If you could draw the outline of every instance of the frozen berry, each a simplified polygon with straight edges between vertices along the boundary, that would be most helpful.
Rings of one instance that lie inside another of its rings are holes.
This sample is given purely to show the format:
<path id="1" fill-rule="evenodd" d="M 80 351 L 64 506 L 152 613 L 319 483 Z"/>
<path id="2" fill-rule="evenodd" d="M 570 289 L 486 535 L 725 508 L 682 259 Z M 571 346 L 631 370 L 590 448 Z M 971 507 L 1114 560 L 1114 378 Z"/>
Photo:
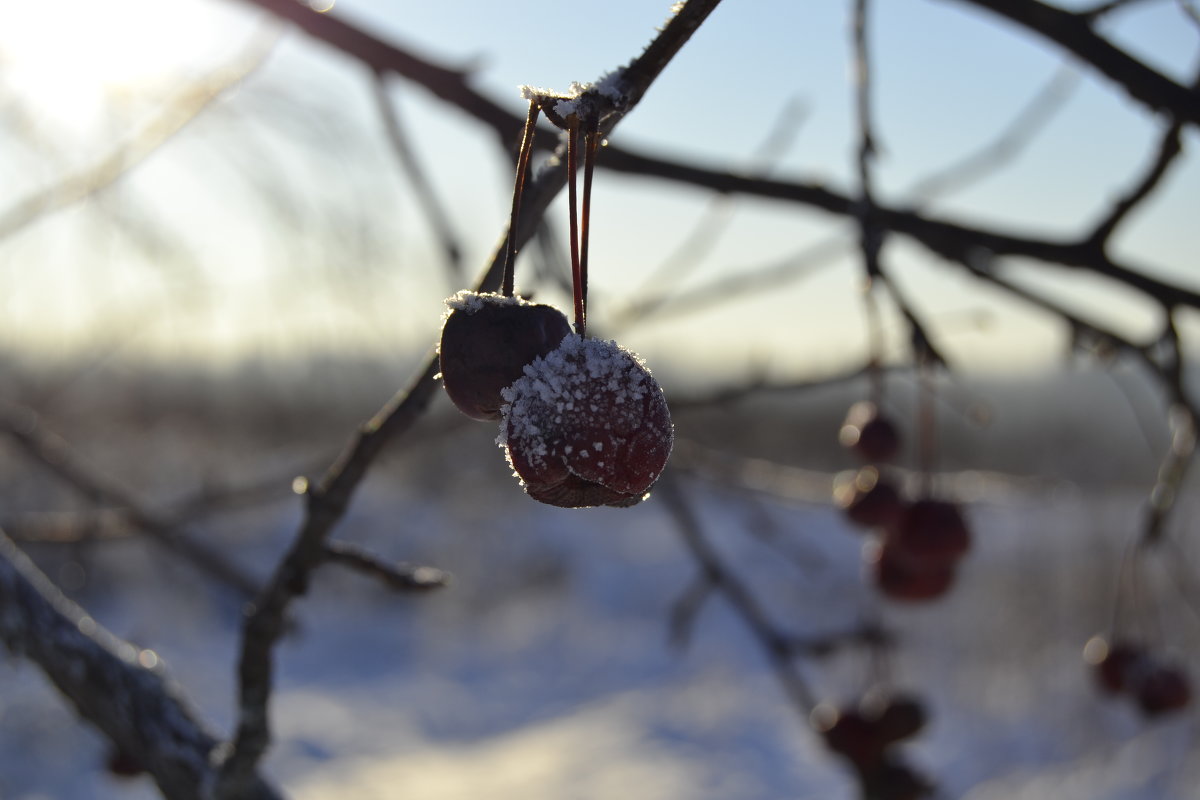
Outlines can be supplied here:
<path id="1" fill-rule="evenodd" d="M 875 467 L 868 466 L 856 472 L 839 476 L 834 488 L 834 499 L 849 520 L 860 526 L 868 528 L 889 526 L 897 520 L 903 511 L 904 504 L 898 491 L 893 484 L 881 476 Z"/>
<path id="2" fill-rule="evenodd" d="M 954 503 L 926 498 L 909 504 L 887 532 L 886 537 L 895 557 L 921 569 L 953 565 L 966 553 L 970 545 L 970 534 L 958 506 Z"/>
<path id="3" fill-rule="evenodd" d="M 440 366 L 444 388 L 452 401 L 467 416 L 482 420 L 500 418 L 501 390 L 522 376 L 524 366 L 553 350 L 570 331 L 569 321 L 561 312 L 550 306 L 531 303 L 515 297 L 463 291 L 446 300 L 449 311 L 445 318 L 439 348 Z"/>
<path id="4" fill-rule="evenodd" d="M 564 338 L 558 348 L 524 367 L 524 375 L 503 391 L 501 433 L 498 440 L 528 494 L 541 502 L 563 507 L 580 507 L 601 505 L 626 506 L 640 502 L 664 469 L 673 445 L 673 428 L 664 393 L 638 357 L 613 342 L 584 338 L 572 333 Z"/>
<path id="5" fill-rule="evenodd" d="M 862 797 L 866 800 L 917 800 L 931 796 L 934 788 L 928 779 L 907 765 L 897 760 L 893 757 L 889 757 L 872 769 L 862 773 Z"/>
<path id="6" fill-rule="evenodd" d="M 810 717 L 811 726 L 820 734 L 828 748 L 844 758 L 860 770 L 869 769 L 881 761 L 886 744 L 880 737 L 875 725 L 854 709 L 841 709 L 822 703 L 815 708 Z"/>
<path id="7" fill-rule="evenodd" d="M 1084 650 L 1084 658 L 1094 669 L 1098 686 L 1107 694 L 1116 694 L 1131 690 L 1149 665 L 1149 660 L 1144 647 L 1131 641 L 1118 639 L 1111 642 L 1100 636 L 1094 636 L 1086 644 Z"/>
<path id="8" fill-rule="evenodd" d="M 942 564 L 919 565 L 907 557 L 898 554 L 893 544 L 886 540 L 876 551 L 870 554 L 869 562 L 875 584 L 883 595 L 894 600 L 917 602 L 930 600 L 943 596 L 951 587 L 954 581 L 955 573 L 952 565 Z"/>
<path id="9" fill-rule="evenodd" d="M 137 776 L 145 772 L 145 767 L 141 760 L 124 750 L 114 747 L 109 753 L 106 760 L 105 767 L 111 775 L 122 778 L 129 778 Z"/>
<path id="10" fill-rule="evenodd" d="M 875 725 L 881 739 L 890 744 L 913 737 L 923 729 L 927 721 L 928 716 L 923 703 L 915 697 L 905 694 L 894 694 L 869 707 L 865 712 Z"/>
<path id="11" fill-rule="evenodd" d="M 1179 669 L 1169 665 L 1155 664 L 1146 669 L 1137 682 L 1136 689 L 1136 699 L 1139 707 L 1146 716 L 1153 717 L 1186 707 L 1191 700 L 1191 690 L 1187 676 Z"/>
<path id="12" fill-rule="evenodd" d="M 875 404 L 867 401 L 861 401 L 851 406 L 839 432 L 839 440 L 842 445 L 854 450 L 869 462 L 881 462 L 888 461 L 895 457 L 900 447 L 900 437 L 894 424 L 881 413 Z"/>

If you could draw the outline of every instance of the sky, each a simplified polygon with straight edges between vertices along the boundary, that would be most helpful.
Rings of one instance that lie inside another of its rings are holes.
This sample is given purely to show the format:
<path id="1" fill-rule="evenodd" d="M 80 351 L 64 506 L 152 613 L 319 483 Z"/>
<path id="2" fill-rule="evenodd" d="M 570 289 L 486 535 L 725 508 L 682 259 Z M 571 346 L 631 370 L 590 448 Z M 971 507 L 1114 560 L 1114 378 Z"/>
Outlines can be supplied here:
<path id="1" fill-rule="evenodd" d="M 257 58 L 261 64 L 112 186 L 0 238 L 0 346 L 51 357 L 98 349 L 141 360 L 293 358 L 318 350 L 381 353 L 423 350 L 436 334 L 442 299 L 482 270 L 506 223 L 512 176 L 489 132 L 418 88 L 394 80 L 388 92 L 465 248 L 465 276 L 446 275 L 421 208 L 384 138 L 368 75 L 358 64 L 232 0 L 114 0 L 103 5 L 78 0 L 0 6 L 0 167 L 11 203 L 97 161 L 161 113 L 164 102 L 216 70 Z M 797 206 L 736 197 L 722 202 L 684 187 L 599 171 L 593 210 L 591 323 L 649 358 L 681 370 L 816 375 L 862 362 L 867 341 L 853 231 L 845 221 Z M 991 142 L 1050 80 L 1065 87 L 1062 101 L 1039 135 L 993 175 L 930 201 L 929 209 L 948 218 L 1055 237 L 1078 235 L 1139 176 L 1161 123 L 1052 47 L 952 0 L 890 0 L 874 3 L 871 35 L 880 199 L 904 205 L 919 181 Z M 724 169 L 761 170 L 852 192 L 856 165 L 848 0 L 725 0 L 613 135 L 613 144 Z M 623 0 L 600 5 L 531 0 L 430 3 L 419 0 L 339 0 L 331 10 L 429 58 L 472 70 L 472 85 L 521 114 L 520 84 L 564 89 L 573 81 L 591 81 L 636 55 L 670 13 L 667 2 Z M 1066 347 L 1062 324 L 1010 302 L 897 238 L 885 251 L 898 280 L 927 317 L 941 347 L 964 368 L 1040 368 L 1058 363 Z M 1200 250 L 1200 161 L 1188 153 L 1148 205 L 1123 228 L 1116 252 L 1166 278 L 1197 288 L 1194 254 Z M 1200 60 L 1200 33 L 1170 0 L 1146 0 L 1108 20 L 1105 32 L 1181 82 Z M 1085 276 L 1014 264 L 1014 275 L 1083 313 L 1132 336 L 1151 336 L 1158 322 L 1153 306 Z M 814 247 L 833 251 L 811 270 L 699 309 L 663 307 L 632 324 L 621 324 L 620 310 L 657 291 L 674 298 L 717 280 L 781 262 Z M 528 250 L 518 265 L 518 285 L 566 308 L 568 298 L 537 275 Z M 890 358 L 906 359 L 904 328 L 885 303 L 885 335 Z M 712 235 L 709 249 L 677 259 L 698 228 Z M 765 164 L 755 154 L 781 128 L 786 145 Z M 559 197 L 547 218 L 565 236 L 565 202 Z M 1186 332 L 1200 342 L 1200 324 L 1188 316 Z"/>

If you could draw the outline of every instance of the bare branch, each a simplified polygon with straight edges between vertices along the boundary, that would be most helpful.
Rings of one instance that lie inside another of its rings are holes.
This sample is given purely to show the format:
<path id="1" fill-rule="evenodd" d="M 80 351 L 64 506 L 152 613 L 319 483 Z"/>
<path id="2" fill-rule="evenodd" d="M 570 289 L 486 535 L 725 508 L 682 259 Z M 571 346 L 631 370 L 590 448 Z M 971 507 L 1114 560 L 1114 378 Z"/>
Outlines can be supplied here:
<path id="1" fill-rule="evenodd" d="M 269 48 L 256 43 L 249 54 L 241 57 L 237 63 L 219 68 L 207 77 L 188 86 L 165 105 L 157 116 L 144 125 L 134 135 L 92 166 L 65 178 L 46 188 L 32 193 L 0 211 L 0 240 L 10 236 L 42 217 L 70 206 L 114 184 L 166 143 L 199 115 L 212 103 L 252 73 L 265 58 Z"/>
<path id="2" fill-rule="evenodd" d="M 336 563 L 377 579 L 393 590 L 409 592 L 430 590 L 447 586 L 450 581 L 449 573 L 433 567 L 386 560 L 357 545 L 339 541 L 327 541 L 325 545 L 325 558 L 331 563 Z"/>
<path id="3" fill-rule="evenodd" d="M 700 521 L 674 476 L 669 471 L 658 483 L 656 491 L 675 520 L 677 528 L 689 552 L 693 557 L 707 582 L 727 599 L 761 646 L 787 697 L 801 719 L 806 720 L 816 702 L 812 691 L 792 662 L 792 638 L 779 631 L 748 587 L 730 570 L 705 536 Z M 699 593 L 694 588 L 688 593 Z"/>
<path id="4" fill-rule="evenodd" d="M 1034 0 L 955 0 L 986 9 L 1019 25 L 1034 36 L 1050 40 L 1091 66 L 1124 90 L 1133 98 L 1152 110 L 1169 115 L 1180 122 L 1194 125 L 1200 123 L 1200 94 L 1194 89 L 1182 86 L 1133 57 L 1095 32 L 1088 13 L 1074 13 Z"/>
<path id="5" fill-rule="evenodd" d="M 395 104 L 387 94 L 386 75 L 376 72 L 372 83 L 374 96 L 388 140 L 402 170 L 408 179 L 440 246 L 452 286 L 459 287 L 465 278 L 462 260 L 462 248 L 445 209 L 419 160 L 409 144 Z"/>
<path id="6" fill-rule="evenodd" d="M 165 679 L 165 670 L 155 654 L 122 641 L 96 623 L 85 611 L 67 599 L 4 533 L 0 531 L 0 636 L 9 650 L 34 662 L 75 706 L 81 717 L 101 731 L 119 751 L 135 754 L 139 763 L 151 774 L 164 796 L 173 800 L 201 800 L 217 776 L 211 758 L 216 739 L 197 720 L 185 701 Z M 256 774 L 248 778 L 242 798 L 249 800 L 273 800 L 280 795 Z"/>
<path id="7" fill-rule="evenodd" d="M 44 429 L 35 413 L 22 409 L 1 409 L 0 414 L 0 435 L 6 436 L 30 458 L 49 470 L 63 482 L 95 503 L 122 509 L 128 522 L 146 534 L 169 551 L 181 556 L 200 570 L 239 592 L 245 598 L 253 597 L 258 592 L 258 583 L 253 576 L 205 544 L 190 537 L 171 521 L 146 509 L 133 495 L 83 462 L 62 438 Z"/>

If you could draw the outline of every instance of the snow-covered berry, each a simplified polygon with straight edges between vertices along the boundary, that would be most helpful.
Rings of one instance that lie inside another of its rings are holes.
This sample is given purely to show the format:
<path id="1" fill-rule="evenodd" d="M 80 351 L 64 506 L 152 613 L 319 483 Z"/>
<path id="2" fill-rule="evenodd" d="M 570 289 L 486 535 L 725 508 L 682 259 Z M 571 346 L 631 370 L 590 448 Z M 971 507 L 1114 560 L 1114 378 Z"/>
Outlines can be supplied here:
<path id="1" fill-rule="evenodd" d="M 559 507 L 630 506 L 642 500 L 664 469 L 673 445 L 673 429 L 665 395 L 648 370 L 634 354 L 612 342 L 569 335 L 552 351 L 525 366 L 523 375 L 503 391 L 502 423 L 498 441 L 527 493 L 536 500 Z"/>
<path id="2" fill-rule="evenodd" d="M 521 377 L 523 367 L 535 359 L 552 351 L 571 330 L 566 317 L 554 307 L 496 294 L 463 291 L 449 298 L 439 346 L 440 366 L 444 388 L 452 401 L 466 416 L 483 420 L 500 418 L 501 390 Z"/>

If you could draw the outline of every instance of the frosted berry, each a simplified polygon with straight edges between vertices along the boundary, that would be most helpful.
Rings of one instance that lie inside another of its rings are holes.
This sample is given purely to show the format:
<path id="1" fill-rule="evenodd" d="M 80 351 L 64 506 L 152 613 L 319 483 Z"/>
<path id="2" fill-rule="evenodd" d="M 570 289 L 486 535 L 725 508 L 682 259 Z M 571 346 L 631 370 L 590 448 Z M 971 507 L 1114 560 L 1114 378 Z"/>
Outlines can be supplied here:
<path id="1" fill-rule="evenodd" d="M 1191 689 L 1187 676 L 1179 669 L 1169 665 L 1155 664 L 1148 667 L 1137 682 L 1135 698 L 1140 709 L 1149 718 L 1186 707 L 1191 701 Z"/>
<path id="2" fill-rule="evenodd" d="M 1118 639 L 1111 642 L 1100 636 L 1094 636 L 1086 644 L 1084 650 L 1084 659 L 1093 667 L 1097 685 L 1107 694 L 1117 694 L 1131 690 L 1149 665 L 1149 659 L 1144 647 L 1131 641 Z"/>
<path id="3" fill-rule="evenodd" d="M 851 522 L 866 528 L 890 526 L 898 520 L 904 509 L 904 503 L 898 491 L 892 483 L 882 476 L 875 467 L 868 466 L 854 473 L 839 476 L 834 489 L 834 500 Z"/>
<path id="4" fill-rule="evenodd" d="M 821 704 L 814 709 L 810 717 L 810 724 L 820 734 L 829 750 L 841 756 L 860 770 L 870 769 L 882 760 L 886 742 L 880 737 L 876 726 L 859 712 L 852 709 L 839 709 L 827 704 Z"/>
<path id="5" fill-rule="evenodd" d="M 449 311 L 444 321 L 439 349 L 440 366 L 444 388 L 452 401 L 467 416 L 482 420 L 500 418 L 501 390 L 522 376 L 524 366 L 553 350 L 570 331 L 570 324 L 563 314 L 551 306 L 531 303 L 518 298 L 486 293 L 460 292 L 446 301 Z"/>
<path id="6" fill-rule="evenodd" d="M 613 342 L 584 338 L 572 333 L 564 338 L 558 348 L 527 365 L 522 376 L 503 391 L 501 432 L 498 441 L 528 494 L 536 500 L 559 507 L 633 506 L 643 498 L 664 469 L 673 445 L 673 428 L 664 393 L 637 356 Z"/>
<path id="7" fill-rule="evenodd" d="M 862 774 L 862 796 L 868 800 L 918 800 L 932 796 L 934 788 L 927 778 L 916 771 L 911 767 L 894 758 L 888 758 L 872 769 Z"/>
<path id="8" fill-rule="evenodd" d="M 925 727 L 928 717 L 923 703 L 915 697 L 905 694 L 896 694 L 888 697 L 880 703 L 870 707 L 864 712 L 876 727 L 877 733 L 884 742 L 891 744 L 913 737 Z"/>
<path id="9" fill-rule="evenodd" d="M 119 748 L 113 748 L 107 755 L 105 767 L 111 775 L 121 778 L 131 778 L 140 775 L 146 771 L 144 765 L 140 759 Z"/>
<path id="10" fill-rule="evenodd" d="M 946 564 L 931 564 L 923 565 L 915 563 L 908 557 L 898 553 L 894 545 L 886 539 L 880 548 L 869 556 L 869 564 L 875 585 L 884 596 L 895 600 L 917 602 L 931 600 L 942 596 L 948 592 L 954 581 L 955 575 L 954 566 Z"/>
<path id="11" fill-rule="evenodd" d="M 842 445 L 855 451 L 869 462 L 884 462 L 893 459 L 900 450 L 900 437 L 895 425 L 881 413 L 874 403 L 867 401 L 862 401 L 852 405 L 839 431 L 839 440 Z"/>
<path id="12" fill-rule="evenodd" d="M 925 569 L 953 565 L 966 553 L 970 545 L 970 534 L 958 506 L 950 502 L 926 498 L 909 504 L 886 534 L 887 541 L 896 559 L 907 562 L 916 569 Z"/>

